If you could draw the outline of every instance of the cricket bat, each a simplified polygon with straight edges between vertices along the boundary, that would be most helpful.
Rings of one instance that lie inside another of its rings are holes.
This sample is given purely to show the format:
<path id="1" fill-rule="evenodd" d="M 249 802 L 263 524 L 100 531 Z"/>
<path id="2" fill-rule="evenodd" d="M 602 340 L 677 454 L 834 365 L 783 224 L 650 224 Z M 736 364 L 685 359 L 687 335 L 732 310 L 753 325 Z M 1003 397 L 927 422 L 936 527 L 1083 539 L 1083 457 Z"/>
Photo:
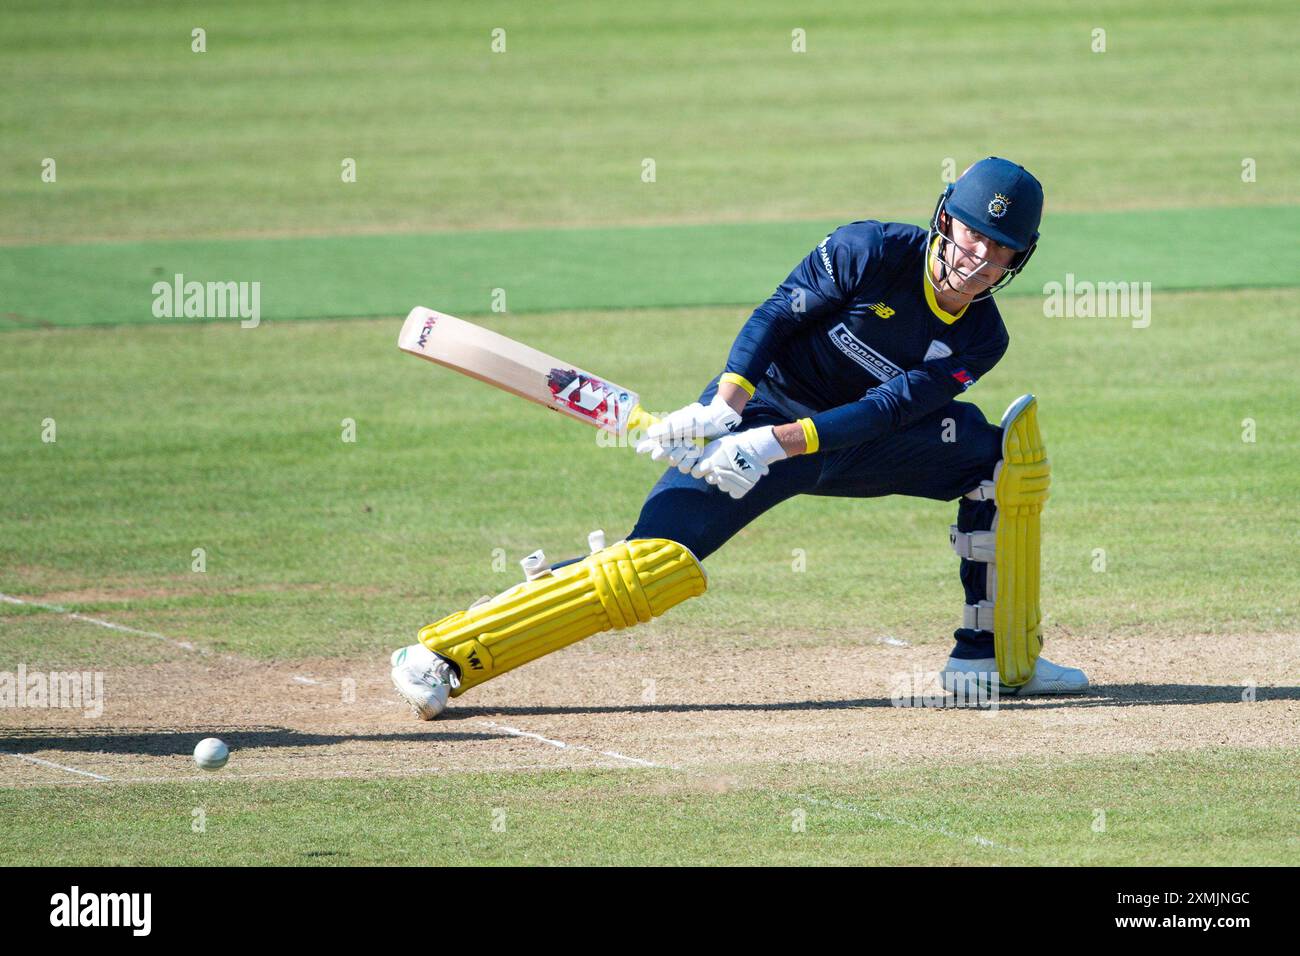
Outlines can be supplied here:
<path id="1" fill-rule="evenodd" d="M 461 319 L 423 307 L 415 307 L 404 320 L 397 345 L 403 351 L 454 370 L 618 436 L 625 436 L 630 429 L 644 429 L 658 420 L 642 409 L 637 393 L 503 335 Z"/>

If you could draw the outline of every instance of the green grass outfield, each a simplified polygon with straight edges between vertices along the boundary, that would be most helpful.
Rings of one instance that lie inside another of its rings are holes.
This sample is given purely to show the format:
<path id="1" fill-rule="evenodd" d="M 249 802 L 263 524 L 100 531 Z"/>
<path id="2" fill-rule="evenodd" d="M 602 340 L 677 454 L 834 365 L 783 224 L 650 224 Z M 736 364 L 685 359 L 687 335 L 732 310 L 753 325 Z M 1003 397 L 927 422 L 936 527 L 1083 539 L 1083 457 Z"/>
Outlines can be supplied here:
<path id="1" fill-rule="evenodd" d="M 1292 823 L 1300 762 L 1295 753 L 1221 749 L 1157 757 L 1066 760 L 1053 766 L 941 767 L 874 772 L 847 768 L 832 776 L 803 767 L 772 767 L 700 778 L 659 771 L 448 774 L 408 779 L 180 784 L 0 791 L 0 859 L 72 866 L 92 859 L 104 865 L 366 865 L 444 866 L 585 864 L 704 865 L 990 865 L 1093 864 L 1165 866 L 1294 864 L 1300 852 Z M 194 832 L 195 810 L 202 811 L 204 832 Z"/>
<path id="2" fill-rule="evenodd" d="M 928 216 L 946 158 L 961 168 L 990 152 L 1014 157 L 1043 178 L 1051 211 L 1295 205 L 1300 196 L 1293 170 L 1300 129 L 1290 121 L 1298 91 L 1292 39 L 1300 30 L 1300 10 L 1286 0 L 1103 2 L 1076 7 L 1050 2 L 942 0 L 920 11 L 891 4 L 838 0 L 807 9 L 771 0 L 722 7 L 677 0 L 642 10 L 610 3 L 449 2 L 313 3 L 309 18 L 298 5 L 245 0 L 208 7 L 86 0 L 12 0 L 0 41 L 0 240 L 37 242 L 410 231 L 695 221 L 705 223 Z M 191 53 L 191 30 L 207 30 L 207 53 Z M 58 182 L 41 182 L 41 161 L 56 159 Z M 506 53 L 491 53 L 492 29 L 506 29 Z M 357 182 L 341 183 L 343 159 L 357 160 Z M 794 29 L 806 30 L 807 53 L 790 51 Z M 1244 158 L 1257 161 L 1256 182 L 1241 182 Z M 1095 29 L 1106 29 L 1106 52 L 1091 52 Z M 645 158 L 656 161 L 655 183 L 640 179 Z"/>
<path id="3" fill-rule="evenodd" d="M 0 593 L 47 597 L 68 609 L 257 661 L 378 660 L 430 619 L 517 581 L 517 559 L 538 546 L 555 558 L 581 553 L 590 528 L 626 533 L 659 469 L 575 423 L 397 352 L 397 322 L 416 303 L 460 313 L 638 389 L 656 411 L 694 400 L 750 311 L 833 224 L 863 218 L 925 220 L 945 173 L 994 152 L 1026 163 L 1047 185 L 1043 248 L 1000 304 L 1013 338 L 1007 358 L 968 395 L 993 420 L 1022 391 L 1036 392 L 1054 473 L 1043 547 L 1048 636 L 1160 643 L 1166 663 L 1184 635 L 1222 636 L 1224 660 L 1198 668 L 1236 677 L 1233 650 L 1257 635 L 1292 635 L 1300 608 L 1296 474 L 1300 472 L 1298 189 L 1294 43 L 1300 12 L 1287 2 L 1221 3 L 940 3 L 919 11 L 844 1 L 802 10 L 765 0 L 718 15 L 702 4 L 676 1 L 646 11 L 589 2 L 353 5 L 233 2 L 216 8 L 23 0 L 6 6 L 0 61 Z M 0 788 L 0 861 L 19 863 L 936 863 L 1295 864 L 1296 749 L 1226 746 L 1209 731 L 1192 750 L 1008 759 L 1003 765 L 754 763 L 690 773 L 664 770 L 461 772 L 375 779 L 250 780 Z M 962 601 L 947 537 L 951 502 L 801 498 L 773 510 L 709 560 L 711 592 L 652 625 L 654 639 L 693 648 L 855 648 L 886 633 L 943 653 Z M 28 605 L 0 604 L 0 668 L 181 666 L 192 656 Z M 262 282 L 262 326 L 153 318 L 151 286 L 179 272 L 192 280 Z M 1041 288 L 1066 277 L 1153 284 L 1149 328 L 1122 318 L 1045 318 Z M 508 314 L 489 311 L 494 288 L 506 290 Z M 207 53 L 190 52 L 193 28 L 207 30 Z M 507 30 L 507 53 L 490 52 L 493 28 Z M 807 53 L 790 52 L 793 29 L 807 30 Z M 194 807 L 208 813 L 207 833 L 190 832 Z M 1107 52 L 1091 52 L 1093 29 L 1107 30 Z M 795 809 L 807 810 L 807 832 L 790 832 Z M 357 182 L 341 182 L 343 160 L 357 161 Z"/>
<path id="4" fill-rule="evenodd" d="M 505 309 L 512 312 L 722 305 L 760 302 L 821 237 L 848 219 L 879 215 L 854 212 L 840 220 L 737 225 L 543 229 L 306 239 L 175 241 L 0 248 L 0 285 L 5 291 L 0 330 L 143 322 L 178 324 L 196 320 L 154 316 L 155 282 L 173 288 L 178 273 L 187 281 L 258 282 L 261 320 L 403 315 L 414 302 L 466 317 Z M 1041 295 L 1045 282 L 1114 281 L 1149 283 L 1156 291 L 1300 286 L 1300 270 L 1287 252 L 1300 228 L 1300 207 L 1243 207 L 1239 208 L 1055 214 L 1046 218 L 1042 250 L 1000 299 Z M 505 293 L 494 305 L 494 289 Z"/>

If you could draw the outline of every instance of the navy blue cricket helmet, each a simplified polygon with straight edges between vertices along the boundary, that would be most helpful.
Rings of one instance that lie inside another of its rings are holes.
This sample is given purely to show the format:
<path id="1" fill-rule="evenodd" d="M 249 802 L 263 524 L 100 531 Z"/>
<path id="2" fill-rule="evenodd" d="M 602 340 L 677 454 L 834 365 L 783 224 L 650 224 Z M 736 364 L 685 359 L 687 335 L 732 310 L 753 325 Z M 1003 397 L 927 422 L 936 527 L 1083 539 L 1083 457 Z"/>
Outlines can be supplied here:
<path id="1" fill-rule="evenodd" d="M 1038 180 L 1022 166 L 998 157 L 988 157 L 969 167 L 956 182 L 948 186 L 937 203 L 930 225 L 929 245 L 938 237 L 944 242 L 953 242 L 951 235 L 945 235 L 940 227 L 940 219 L 946 214 L 1017 252 L 1006 272 L 996 283 L 971 301 L 987 298 L 1003 288 L 1022 270 L 1036 248 L 1043 206 L 1043 189 Z M 940 262 L 947 267 L 941 246 Z"/>

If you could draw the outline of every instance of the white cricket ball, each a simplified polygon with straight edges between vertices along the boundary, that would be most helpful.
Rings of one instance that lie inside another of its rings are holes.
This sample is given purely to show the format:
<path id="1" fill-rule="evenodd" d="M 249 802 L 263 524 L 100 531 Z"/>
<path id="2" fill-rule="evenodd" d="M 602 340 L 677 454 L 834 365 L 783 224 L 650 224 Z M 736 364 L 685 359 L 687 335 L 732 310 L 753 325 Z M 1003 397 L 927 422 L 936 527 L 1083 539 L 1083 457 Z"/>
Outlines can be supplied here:
<path id="1" fill-rule="evenodd" d="M 205 738 L 199 742 L 195 748 L 193 756 L 197 765 L 206 770 L 218 770 L 225 766 L 229 758 L 229 748 L 224 742 L 217 738 Z"/>

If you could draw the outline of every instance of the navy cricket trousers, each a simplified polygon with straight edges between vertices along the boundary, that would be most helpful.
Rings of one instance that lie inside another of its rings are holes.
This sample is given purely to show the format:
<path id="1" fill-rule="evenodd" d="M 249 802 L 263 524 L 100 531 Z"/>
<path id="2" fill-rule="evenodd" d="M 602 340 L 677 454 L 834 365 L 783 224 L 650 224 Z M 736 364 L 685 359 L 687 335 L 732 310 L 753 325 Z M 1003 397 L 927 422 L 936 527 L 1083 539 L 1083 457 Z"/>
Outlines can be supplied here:
<path id="1" fill-rule="evenodd" d="M 991 477 L 1001 454 L 1002 430 L 988 423 L 978 406 L 954 401 L 908 427 L 871 442 L 830 451 L 801 455 L 772 464 L 769 472 L 743 498 L 735 499 L 716 487 L 669 467 L 648 495 L 635 526 L 626 538 L 665 538 L 685 544 L 699 560 L 704 560 L 747 524 L 782 501 L 799 494 L 863 498 L 900 494 L 942 500 L 954 500 Z M 789 417 L 763 400 L 761 388 L 743 409 L 741 429 L 788 423 Z M 993 518 L 992 502 L 974 502 L 964 498 L 958 524 L 967 518 L 973 525 L 968 530 L 987 530 Z M 702 404 L 710 402 L 717 390 L 716 378 L 699 397 Z M 981 512 L 987 512 L 987 524 L 979 528 Z"/>
<path id="2" fill-rule="evenodd" d="M 961 496 L 992 476 L 1002 453 L 1002 428 L 989 423 L 976 405 L 954 401 L 901 430 L 872 442 L 785 459 L 770 466 L 770 471 L 742 498 L 736 499 L 714 486 L 668 467 L 646 498 L 637 521 L 625 539 L 664 538 L 684 544 L 701 562 L 748 524 L 779 503 L 800 494 L 861 498 L 898 494 L 942 500 L 960 499 L 957 524 L 960 531 L 990 530 L 997 509 L 994 501 L 974 501 Z M 790 417 L 763 400 L 761 388 L 743 409 L 741 429 L 788 423 Z M 957 647 L 953 656 L 975 659 L 992 656 L 992 632 L 962 630 L 956 631 Z M 959 572 L 968 605 L 986 598 L 987 572 L 985 564 L 962 559 Z M 699 402 L 709 404 L 717 390 L 716 377 L 700 396 Z"/>

